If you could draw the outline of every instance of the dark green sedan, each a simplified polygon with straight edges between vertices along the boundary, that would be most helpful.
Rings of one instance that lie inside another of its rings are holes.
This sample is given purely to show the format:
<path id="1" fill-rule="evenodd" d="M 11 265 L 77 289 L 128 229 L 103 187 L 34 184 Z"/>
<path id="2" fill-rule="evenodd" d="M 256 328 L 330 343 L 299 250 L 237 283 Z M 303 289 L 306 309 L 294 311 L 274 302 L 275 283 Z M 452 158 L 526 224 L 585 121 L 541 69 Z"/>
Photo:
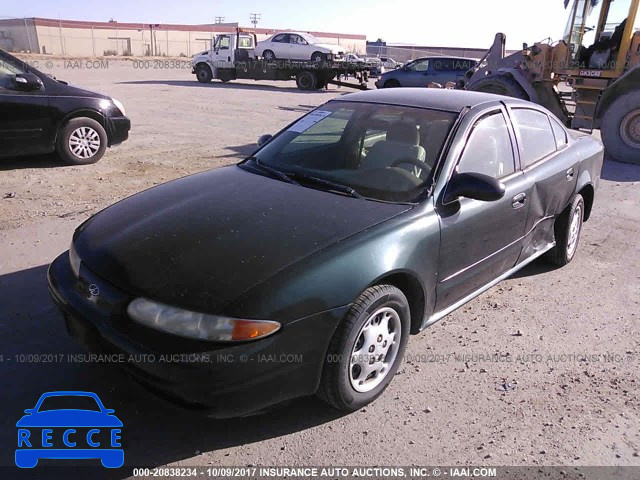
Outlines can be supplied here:
<path id="1" fill-rule="evenodd" d="M 179 179 L 130 197 L 91 217 L 76 230 L 70 250 L 54 260 L 48 272 L 51 295 L 64 314 L 68 331 L 93 352 L 127 355 L 126 369 L 156 393 L 219 417 L 244 415 L 293 398 L 316 393 L 337 409 L 353 411 L 372 401 L 385 390 L 400 365 L 410 334 L 417 333 L 541 256 L 560 266 L 574 259 L 583 223 L 590 216 L 603 160 L 603 146 L 590 136 L 567 130 L 551 113 L 531 103 L 495 95 L 462 91 L 408 88 L 364 92 L 341 96 L 317 108 L 275 135 L 260 137 L 258 151 L 241 163 Z"/>

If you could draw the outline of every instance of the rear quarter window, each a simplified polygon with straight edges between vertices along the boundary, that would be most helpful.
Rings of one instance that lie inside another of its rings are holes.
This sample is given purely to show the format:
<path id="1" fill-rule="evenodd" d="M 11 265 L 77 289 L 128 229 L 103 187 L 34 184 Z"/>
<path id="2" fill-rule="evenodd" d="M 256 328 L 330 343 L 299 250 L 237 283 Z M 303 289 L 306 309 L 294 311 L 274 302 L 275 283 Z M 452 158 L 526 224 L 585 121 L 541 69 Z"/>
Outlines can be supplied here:
<path id="1" fill-rule="evenodd" d="M 556 149 L 560 150 L 565 147 L 568 143 L 568 138 L 567 133 L 564 127 L 555 119 L 551 116 L 551 121 L 552 129 L 555 137 L 556 145 Z"/>

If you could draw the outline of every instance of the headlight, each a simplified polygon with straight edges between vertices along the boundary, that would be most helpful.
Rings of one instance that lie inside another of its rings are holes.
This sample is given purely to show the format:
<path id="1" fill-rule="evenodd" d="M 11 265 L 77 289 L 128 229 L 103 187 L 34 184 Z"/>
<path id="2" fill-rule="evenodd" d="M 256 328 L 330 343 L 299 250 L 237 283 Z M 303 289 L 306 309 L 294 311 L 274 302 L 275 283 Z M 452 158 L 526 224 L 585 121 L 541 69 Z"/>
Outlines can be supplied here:
<path id="1" fill-rule="evenodd" d="M 79 278 L 81 260 L 75 249 L 74 245 L 72 240 L 69 250 L 69 257 L 71 268 L 76 278 Z"/>
<path id="2" fill-rule="evenodd" d="M 184 337 L 202 340 L 228 342 L 255 340 L 263 338 L 277 332 L 281 326 L 279 322 L 264 320 L 255 320 L 239 319 L 193 312 L 151 301 L 144 298 L 137 298 L 130 303 L 127 309 L 128 315 L 136 322 L 155 329 Z"/>
<path id="3" fill-rule="evenodd" d="M 119 109 L 123 116 L 126 116 L 126 112 L 124 107 L 122 103 L 118 100 L 114 98 L 111 98 L 111 99 L 115 106 Z"/>

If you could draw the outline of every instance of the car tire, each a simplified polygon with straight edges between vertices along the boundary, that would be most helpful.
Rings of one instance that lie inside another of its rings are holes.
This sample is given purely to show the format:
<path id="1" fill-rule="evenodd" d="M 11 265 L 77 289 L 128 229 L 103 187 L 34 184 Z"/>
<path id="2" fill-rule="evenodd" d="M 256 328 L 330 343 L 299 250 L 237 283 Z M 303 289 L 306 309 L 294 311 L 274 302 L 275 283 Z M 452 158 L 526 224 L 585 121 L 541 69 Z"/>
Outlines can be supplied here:
<path id="1" fill-rule="evenodd" d="M 57 141 L 57 151 L 61 158 L 67 163 L 71 165 L 83 165 L 95 163 L 101 159 L 106 150 L 108 141 L 106 132 L 102 125 L 91 118 L 82 117 L 71 119 L 63 126 L 58 134 Z"/>
<path id="2" fill-rule="evenodd" d="M 211 69 L 208 65 L 202 64 L 197 66 L 195 71 L 198 82 L 203 83 L 210 83 L 213 77 Z"/>
<path id="3" fill-rule="evenodd" d="M 640 92 L 635 91 L 625 94 L 618 98 L 608 107 L 603 116 L 601 126 L 602 140 L 605 146 L 607 153 L 615 160 L 622 162 L 640 165 Z"/>
<path id="4" fill-rule="evenodd" d="M 296 77 L 296 83 L 297 87 L 301 90 L 315 90 L 317 83 L 317 76 L 312 71 L 307 70 L 299 72 Z"/>
<path id="5" fill-rule="evenodd" d="M 382 394 L 392 380 L 404 355 L 410 330 L 411 321 L 409 304 L 404 294 L 393 285 L 378 285 L 369 288 L 360 295 L 336 330 L 331 340 L 326 357 L 318 393 L 319 397 L 334 408 L 344 411 L 354 411 L 370 403 Z M 370 342 L 369 348 L 365 345 Z"/>
<path id="6" fill-rule="evenodd" d="M 383 85 L 383 88 L 396 88 L 401 86 L 401 85 L 398 80 L 393 79 L 389 79 L 391 80 L 387 80 Z"/>
<path id="7" fill-rule="evenodd" d="M 509 75 L 494 75 L 482 79 L 474 83 L 467 87 L 467 90 L 481 92 L 490 93 L 513 97 L 520 99 L 529 100 L 529 96 L 515 79 Z"/>
<path id="8" fill-rule="evenodd" d="M 311 56 L 311 60 L 312 62 L 321 63 L 326 61 L 326 54 L 316 51 Z"/>
<path id="9" fill-rule="evenodd" d="M 556 246 L 546 254 L 546 260 L 555 265 L 560 266 L 564 266 L 571 262 L 576 254 L 582 229 L 584 218 L 585 206 L 583 197 L 578 193 L 573 198 L 569 205 L 561 215 L 556 220 L 554 227 Z"/>
<path id="10" fill-rule="evenodd" d="M 265 50 L 262 54 L 262 58 L 266 61 L 271 62 L 271 61 L 275 61 L 276 59 L 274 52 L 271 50 Z"/>

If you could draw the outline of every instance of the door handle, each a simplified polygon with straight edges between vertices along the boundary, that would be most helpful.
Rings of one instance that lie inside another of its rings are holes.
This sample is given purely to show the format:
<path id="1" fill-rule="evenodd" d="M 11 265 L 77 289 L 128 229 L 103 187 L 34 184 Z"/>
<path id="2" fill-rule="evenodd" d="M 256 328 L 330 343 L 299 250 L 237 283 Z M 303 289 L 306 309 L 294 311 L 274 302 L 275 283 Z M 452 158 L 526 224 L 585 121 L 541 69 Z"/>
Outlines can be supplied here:
<path id="1" fill-rule="evenodd" d="M 526 193 L 521 193 L 513 197 L 512 202 L 512 207 L 515 208 L 520 208 L 525 205 L 527 197 Z"/>
<path id="2" fill-rule="evenodd" d="M 574 168 L 572 167 L 568 169 L 566 173 L 566 177 L 567 181 L 571 181 L 573 179 L 574 175 Z"/>

